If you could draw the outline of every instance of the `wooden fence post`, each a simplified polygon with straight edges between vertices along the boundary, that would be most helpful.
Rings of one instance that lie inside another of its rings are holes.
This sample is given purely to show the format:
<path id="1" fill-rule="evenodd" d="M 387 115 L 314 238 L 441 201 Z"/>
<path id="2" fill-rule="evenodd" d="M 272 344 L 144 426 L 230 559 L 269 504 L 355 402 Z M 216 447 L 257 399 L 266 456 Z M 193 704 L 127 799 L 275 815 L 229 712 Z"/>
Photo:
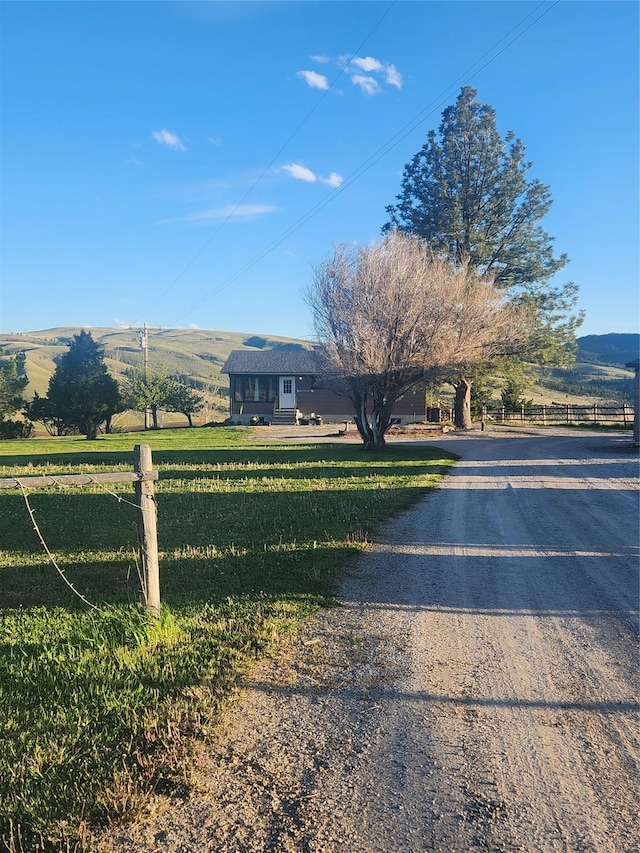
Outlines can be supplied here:
<path id="1" fill-rule="evenodd" d="M 142 477 L 133 484 L 139 509 L 138 516 L 138 533 L 140 549 L 142 589 L 146 609 L 158 615 L 160 609 L 160 595 L 158 549 L 157 536 L 157 513 L 152 479 L 145 479 L 145 474 L 152 472 L 152 457 L 150 445 L 134 445 L 134 464 L 136 472 Z"/>

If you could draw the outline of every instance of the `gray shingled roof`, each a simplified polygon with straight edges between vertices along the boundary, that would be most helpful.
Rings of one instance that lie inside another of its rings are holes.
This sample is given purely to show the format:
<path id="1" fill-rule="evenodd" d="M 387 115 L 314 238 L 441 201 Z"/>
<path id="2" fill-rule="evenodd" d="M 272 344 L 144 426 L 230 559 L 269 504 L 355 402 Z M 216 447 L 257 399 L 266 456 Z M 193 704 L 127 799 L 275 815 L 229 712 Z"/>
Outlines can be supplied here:
<path id="1" fill-rule="evenodd" d="M 235 350 L 231 352 L 221 370 L 223 374 L 316 374 L 320 371 L 314 353 L 303 348 L 295 349 L 276 348 L 262 350 L 258 352 L 251 352 L 240 350 Z"/>

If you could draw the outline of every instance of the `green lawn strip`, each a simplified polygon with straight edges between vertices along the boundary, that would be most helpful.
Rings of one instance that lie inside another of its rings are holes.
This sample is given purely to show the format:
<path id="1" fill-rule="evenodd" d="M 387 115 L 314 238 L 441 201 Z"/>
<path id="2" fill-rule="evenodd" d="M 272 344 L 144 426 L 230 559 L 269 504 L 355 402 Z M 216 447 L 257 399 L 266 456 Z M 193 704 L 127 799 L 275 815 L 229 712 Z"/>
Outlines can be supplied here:
<path id="1" fill-rule="evenodd" d="M 122 501 L 96 486 L 34 490 L 28 496 L 39 527 L 66 578 L 101 611 L 91 610 L 74 596 L 43 552 L 18 489 L 0 493 L 0 833 L 6 839 L 19 828 L 26 848 L 56 850 L 69 843 L 89 850 L 88 829 L 136 812 L 148 789 L 188 786 L 192 745 L 201 737 L 238 677 L 255 657 L 271 653 L 281 637 L 320 606 L 331 604 L 336 580 L 347 561 L 362 549 L 377 523 L 409 505 L 435 484 L 453 460 L 440 450 L 396 445 L 381 454 L 367 454 L 356 444 L 288 445 L 239 445 L 245 431 L 208 429 L 106 437 L 98 442 L 70 439 L 1 443 L 0 477 L 129 469 L 134 443 L 150 443 L 160 479 L 156 485 L 163 616 L 150 622 L 140 607 L 136 560 L 136 521 L 131 492 L 126 484 L 109 487 Z"/>

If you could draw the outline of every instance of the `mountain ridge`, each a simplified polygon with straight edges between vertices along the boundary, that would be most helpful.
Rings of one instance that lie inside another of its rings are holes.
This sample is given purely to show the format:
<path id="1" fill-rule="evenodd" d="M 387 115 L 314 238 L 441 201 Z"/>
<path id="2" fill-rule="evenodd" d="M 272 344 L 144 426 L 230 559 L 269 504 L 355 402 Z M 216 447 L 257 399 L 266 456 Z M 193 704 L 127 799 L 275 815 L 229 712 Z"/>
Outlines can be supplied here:
<path id="1" fill-rule="evenodd" d="M 624 366 L 640 357 L 640 333 L 607 333 L 599 335 L 586 335 L 577 338 L 578 348 L 578 359 L 589 363 L 604 364 L 615 366 Z"/>

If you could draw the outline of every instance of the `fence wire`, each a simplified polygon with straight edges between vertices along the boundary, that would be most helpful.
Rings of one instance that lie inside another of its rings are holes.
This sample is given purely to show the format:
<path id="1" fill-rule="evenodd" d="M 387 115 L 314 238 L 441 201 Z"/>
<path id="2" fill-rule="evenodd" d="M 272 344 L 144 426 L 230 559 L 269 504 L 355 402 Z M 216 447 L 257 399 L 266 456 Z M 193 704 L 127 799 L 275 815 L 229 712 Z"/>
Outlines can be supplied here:
<path id="1" fill-rule="evenodd" d="M 43 536 L 36 520 L 35 515 L 28 498 L 28 493 L 23 483 L 19 478 L 15 478 L 21 491 L 34 529 L 50 561 L 64 582 L 72 592 L 76 596 L 91 608 L 98 612 L 103 612 L 101 608 L 91 602 L 81 593 L 77 590 L 73 584 L 67 577 L 64 570 L 58 564 L 54 556 L 50 550 Z"/>

